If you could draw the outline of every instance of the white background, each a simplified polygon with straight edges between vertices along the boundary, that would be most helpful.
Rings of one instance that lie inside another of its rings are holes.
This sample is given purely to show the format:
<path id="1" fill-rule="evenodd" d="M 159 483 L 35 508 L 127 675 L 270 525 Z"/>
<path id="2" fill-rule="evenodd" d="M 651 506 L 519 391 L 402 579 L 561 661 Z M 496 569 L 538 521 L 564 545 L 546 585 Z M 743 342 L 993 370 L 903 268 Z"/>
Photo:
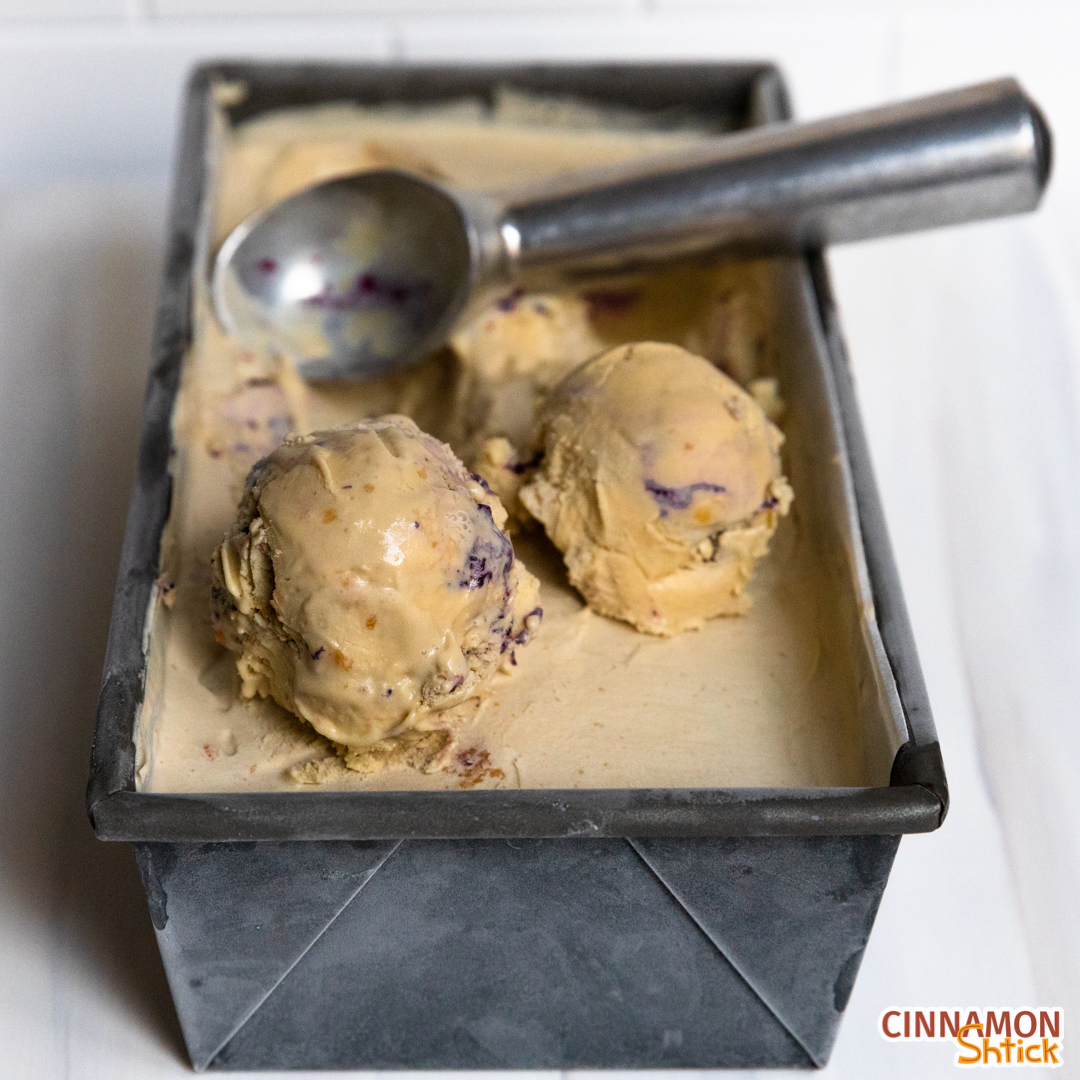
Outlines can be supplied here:
<path id="1" fill-rule="evenodd" d="M 1080 1018 L 1080 435 L 1080 10 L 1075 3 L 851 0 L 469 0 L 0 0 L 0 658 L 0 1077 L 123 1080 L 188 1074 L 131 851 L 93 840 L 81 804 L 111 593 L 135 451 L 179 97 L 185 71 L 197 59 L 222 55 L 427 60 L 582 58 L 776 59 L 785 68 L 799 115 L 808 118 L 1004 74 L 1016 74 L 1045 108 L 1057 136 L 1055 177 L 1038 216 L 835 250 L 830 256 L 874 459 L 952 784 L 952 812 L 940 833 L 904 839 L 827 1076 L 850 1078 L 954 1075 L 947 1046 L 886 1044 L 876 1032 L 877 1016 L 886 1006 L 1064 1006 L 1072 1023 Z"/>

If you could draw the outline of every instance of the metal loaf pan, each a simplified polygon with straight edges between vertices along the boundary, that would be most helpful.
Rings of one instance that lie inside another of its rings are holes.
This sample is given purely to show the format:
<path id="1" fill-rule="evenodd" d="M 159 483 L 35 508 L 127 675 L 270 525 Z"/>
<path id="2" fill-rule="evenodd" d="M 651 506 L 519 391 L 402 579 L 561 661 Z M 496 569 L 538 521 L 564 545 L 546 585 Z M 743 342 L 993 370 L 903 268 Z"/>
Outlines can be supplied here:
<path id="1" fill-rule="evenodd" d="M 735 835 L 905 833 L 931 830 L 941 825 L 948 797 L 937 740 L 876 489 L 824 263 L 819 253 L 805 259 L 812 292 L 815 343 L 842 441 L 884 657 L 902 705 L 907 737 L 897 752 L 889 788 L 806 790 L 681 790 L 406 793 L 309 793 L 224 795 L 146 795 L 135 792 L 133 732 L 143 688 L 147 610 L 159 563 L 159 540 L 170 507 L 170 424 L 181 364 L 192 333 L 191 290 L 200 215 L 207 184 L 207 126 L 210 85 L 216 80 L 241 79 L 251 90 L 231 114 L 238 120 L 278 107 L 336 100 L 421 102 L 466 96 L 488 96 L 502 83 L 537 92 L 573 93 L 600 102 L 640 108 L 670 121 L 705 116 L 719 131 L 787 115 L 786 94 L 776 69 L 766 65 L 671 65 L 584 67 L 409 68 L 274 64 L 217 64 L 198 69 L 188 89 L 165 276 L 157 323 L 138 471 L 122 554 L 93 749 L 87 805 L 99 837 L 130 840 L 353 839 L 414 836 Z"/>
<path id="2" fill-rule="evenodd" d="M 133 841 L 191 1059 L 196 1068 L 809 1067 L 827 1061 L 901 834 L 936 830 L 948 809 L 948 794 L 938 744 L 877 493 L 823 257 L 811 252 L 797 272 L 795 306 L 816 356 L 814 369 L 859 550 L 851 552 L 873 598 L 866 611 L 900 725 L 888 787 L 801 790 L 755 789 L 394 792 L 168 795 L 135 791 L 133 734 L 143 691 L 148 613 L 170 501 L 171 414 L 192 329 L 192 281 L 201 272 L 199 227 L 208 189 L 210 92 L 217 81 L 243 81 L 249 93 L 229 114 L 236 121 L 275 108 L 334 101 L 415 103 L 491 95 L 501 85 L 648 111 L 661 124 L 704 119 L 718 131 L 786 118 L 789 109 L 782 78 L 769 64 L 435 67 L 215 63 L 196 69 L 187 91 L 162 295 L 155 333 L 138 468 L 122 554 L 92 755 L 87 809 L 99 838 Z"/>

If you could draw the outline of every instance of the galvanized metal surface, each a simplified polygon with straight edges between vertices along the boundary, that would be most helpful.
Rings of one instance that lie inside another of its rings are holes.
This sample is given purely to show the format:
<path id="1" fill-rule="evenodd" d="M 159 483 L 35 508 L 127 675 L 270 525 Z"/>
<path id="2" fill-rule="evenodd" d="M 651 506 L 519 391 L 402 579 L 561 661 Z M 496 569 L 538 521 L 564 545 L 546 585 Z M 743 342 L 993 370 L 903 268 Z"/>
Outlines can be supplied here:
<path id="1" fill-rule="evenodd" d="M 93 821 L 99 839 L 185 841 L 523 837 L 848 835 L 927 832 L 939 827 L 942 803 L 935 793 L 918 783 L 896 787 L 786 791 L 775 789 L 684 789 L 521 791 L 381 792 L 319 792 L 177 795 L 118 792 L 95 808 Z"/>
<path id="2" fill-rule="evenodd" d="M 197 1069 L 356 1068 L 809 1067 L 827 1062 L 900 838 L 881 836 L 743 839 L 419 841 L 286 844 L 138 844 L 136 851 L 191 1059 Z"/>

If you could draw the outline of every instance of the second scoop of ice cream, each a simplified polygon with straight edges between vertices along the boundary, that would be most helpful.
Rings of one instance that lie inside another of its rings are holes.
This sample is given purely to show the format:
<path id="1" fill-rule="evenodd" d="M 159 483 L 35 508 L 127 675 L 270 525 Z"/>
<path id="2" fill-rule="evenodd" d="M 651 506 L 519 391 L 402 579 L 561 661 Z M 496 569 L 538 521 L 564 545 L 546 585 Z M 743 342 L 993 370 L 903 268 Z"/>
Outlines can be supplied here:
<path id="1" fill-rule="evenodd" d="M 432 714 L 473 696 L 539 622 L 537 581 L 514 557 L 511 543 L 501 527 L 506 516 L 497 498 L 465 470 L 451 450 L 404 417 L 388 416 L 349 427 L 291 438 L 253 469 L 238 517 L 215 559 L 214 619 L 220 641 L 237 652 L 245 696 L 266 695 L 311 723 L 322 735 L 357 749 L 430 723 Z"/>
<path id="2" fill-rule="evenodd" d="M 558 385 L 540 410 L 538 436 L 543 456 L 538 472 L 521 492 L 522 500 L 563 554 L 570 580 L 594 610 L 624 620 L 646 632 L 669 635 L 701 626 L 708 617 L 745 612 L 750 602 L 744 590 L 782 515 L 787 513 L 793 494 L 782 473 L 779 451 L 784 437 L 749 394 L 707 361 L 673 345 L 645 342 L 617 347 L 583 364 Z"/>

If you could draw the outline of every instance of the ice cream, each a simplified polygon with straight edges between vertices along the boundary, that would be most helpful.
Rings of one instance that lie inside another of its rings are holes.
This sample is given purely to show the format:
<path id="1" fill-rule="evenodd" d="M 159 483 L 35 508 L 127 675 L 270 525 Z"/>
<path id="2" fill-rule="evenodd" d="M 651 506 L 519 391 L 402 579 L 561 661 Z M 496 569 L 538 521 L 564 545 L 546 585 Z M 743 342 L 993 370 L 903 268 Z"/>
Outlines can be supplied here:
<path id="1" fill-rule="evenodd" d="M 563 555 L 570 580 L 595 611 L 629 622 L 639 630 L 665 636 L 701 627 L 709 617 L 746 612 L 750 601 L 744 590 L 782 515 L 788 512 L 793 493 L 782 473 L 779 452 L 783 437 L 751 396 L 709 362 L 675 345 L 645 342 L 614 348 L 579 367 L 555 388 L 540 411 L 538 440 L 542 456 L 536 475 L 521 489 L 521 499 Z"/>
<path id="2" fill-rule="evenodd" d="M 322 431 L 387 413 L 403 414 L 452 447 L 471 469 L 513 486 L 533 478 L 533 451 L 496 432 L 503 407 L 485 413 L 475 441 L 462 440 L 455 407 L 466 365 L 486 365 L 495 339 L 513 344 L 515 319 L 532 319 L 526 294 L 490 328 L 462 325 L 461 353 L 443 349 L 412 369 L 361 383 L 303 383 L 278 357 L 245 347 L 224 333 L 213 317 L 203 275 L 195 275 L 192 341 L 184 360 L 173 423 L 172 502 L 147 640 L 147 676 L 136 732 L 136 784 L 142 792 L 296 792 L 298 782 L 336 791 L 411 791 L 609 788 L 821 787 L 887 784 L 895 750 L 874 713 L 876 668 L 864 661 L 859 627 L 872 625 L 872 600 L 849 568 L 859 540 L 843 530 L 843 484 L 824 396 L 817 397 L 814 321 L 803 269 L 797 260 L 706 261 L 564 288 L 550 295 L 557 334 L 529 336 L 530 342 L 600 341 L 596 353 L 633 341 L 668 341 L 708 359 L 775 409 L 784 396 L 785 463 L 799 494 L 798 506 L 782 521 L 748 588 L 755 606 L 747 618 L 709 620 L 700 631 L 665 639 L 637 632 L 626 622 L 595 615 L 568 581 L 562 557 L 539 525 L 514 537 L 515 552 L 540 579 L 544 621 L 508 675 L 497 670 L 481 694 L 443 711 L 417 714 L 415 728 L 343 755 L 310 725 L 265 696 L 243 697 L 234 653 L 215 643 L 212 625 L 212 555 L 235 520 L 248 472 L 291 431 Z M 489 190 L 675 149 L 700 138 L 692 131 L 605 130 L 601 125 L 507 125 L 477 103 L 440 105 L 438 112 L 336 105 L 268 113 L 234 124 L 218 110 L 211 118 L 205 235 L 195 265 L 206 266 L 216 245 L 245 217 L 309 183 L 356 168 L 391 165 L 442 177 L 457 190 Z M 565 352 L 570 367 L 594 354 Z M 432 762 L 430 747 L 453 733 Z"/>
<path id="3" fill-rule="evenodd" d="M 484 440 L 494 437 L 504 438 L 517 447 L 525 445 L 531 434 L 539 405 L 549 390 L 580 363 L 603 350 L 604 344 L 591 327 L 586 301 L 575 295 L 527 294 L 518 290 L 499 297 L 463 325 L 450 341 L 458 362 L 452 436 L 455 444 L 463 447 L 465 459 L 471 464 L 478 459 Z"/>
<path id="4" fill-rule="evenodd" d="M 516 290 L 496 298 L 463 325 L 450 341 L 457 363 L 454 398 L 448 438 L 461 450 L 464 459 L 498 494 L 509 515 L 508 527 L 512 533 L 531 519 L 517 498 L 524 476 L 520 451 L 528 445 L 541 403 L 551 388 L 583 361 L 603 350 L 603 343 L 593 330 L 586 303 L 580 296 L 531 293 Z"/>
<path id="5" fill-rule="evenodd" d="M 477 694 L 540 623 L 537 580 L 516 559 L 502 526 L 506 515 L 497 497 L 463 467 L 448 446 L 425 434 L 408 417 L 391 416 L 290 439 L 252 469 L 237 519 L 216 554 L 213 593 L 215 631 L 219 641 L 237 653 L 244 697 L 271 697 L 339 745 L 360 749 L 409 732 L 433 730 L 440 712 Z"/>

